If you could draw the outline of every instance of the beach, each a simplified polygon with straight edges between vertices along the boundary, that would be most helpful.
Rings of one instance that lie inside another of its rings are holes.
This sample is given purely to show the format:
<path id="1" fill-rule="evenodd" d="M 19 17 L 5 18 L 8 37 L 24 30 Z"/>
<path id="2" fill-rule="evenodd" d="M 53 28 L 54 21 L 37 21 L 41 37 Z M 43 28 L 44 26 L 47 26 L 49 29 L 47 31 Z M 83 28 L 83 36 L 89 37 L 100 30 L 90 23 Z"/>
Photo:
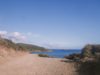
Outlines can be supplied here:
<path id="1" fill-rule="evenodd" d="M 55 58 L 50 58 L 40 57 L 36 54 L 26 54 L 24 55 L 19 57 L 15 59 L 14 58 L 9 61 L 4 63 L 0 65 L 0 75 L 75 75 L 76 72 L 75 71 L 74 64 L 69 62 L 62 62 L 67 59 Z"/>

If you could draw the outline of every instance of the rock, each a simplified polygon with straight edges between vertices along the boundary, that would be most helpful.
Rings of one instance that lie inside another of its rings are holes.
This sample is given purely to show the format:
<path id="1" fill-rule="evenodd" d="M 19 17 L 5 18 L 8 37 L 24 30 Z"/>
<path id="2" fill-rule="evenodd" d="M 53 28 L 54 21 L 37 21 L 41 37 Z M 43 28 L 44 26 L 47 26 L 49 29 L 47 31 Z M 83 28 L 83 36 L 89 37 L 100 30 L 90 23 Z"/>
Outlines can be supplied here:
<path id="1" fill-rule="evenodd" d="M 88 57 L 89 58 L 100 55 L 100 45 L 91 45 L 90 44 L 86 45 L 83 49 L 81 54 L 82 56 L 82 58 Z"/>

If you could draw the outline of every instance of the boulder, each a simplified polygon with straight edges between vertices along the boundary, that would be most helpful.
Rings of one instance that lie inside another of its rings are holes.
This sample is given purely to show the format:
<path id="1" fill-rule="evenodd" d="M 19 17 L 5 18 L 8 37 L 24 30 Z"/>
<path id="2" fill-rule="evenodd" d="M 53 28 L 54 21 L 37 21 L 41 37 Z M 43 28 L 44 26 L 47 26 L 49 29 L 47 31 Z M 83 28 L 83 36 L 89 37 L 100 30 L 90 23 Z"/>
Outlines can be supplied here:
<path id="1" fill-rule="evenodd" d="M 81 52 L 82 58 L 88 57 L 89 58 L 100 55 L 100 45 L 91 45 L 90 44 L 86 45 L 82 50 L 82 54 Z"/>

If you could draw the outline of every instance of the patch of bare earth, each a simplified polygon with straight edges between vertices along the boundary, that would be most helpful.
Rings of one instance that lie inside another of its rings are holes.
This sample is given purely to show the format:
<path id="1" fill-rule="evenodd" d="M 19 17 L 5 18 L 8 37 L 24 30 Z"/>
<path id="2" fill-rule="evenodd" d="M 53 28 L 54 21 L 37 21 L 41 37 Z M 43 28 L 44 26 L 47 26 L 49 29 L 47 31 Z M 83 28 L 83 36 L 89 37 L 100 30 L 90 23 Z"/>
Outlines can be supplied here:
<path id="1" fill-rule="evenodd" d="M 9 62 L 5 62 L 4 64 L 0 65 L 0 75 L 75 75 L 75 69 L 73 64 L 71 63 L 61 62 L 62 59 L 52 58 L 48 58 L 38 57 L 37 55 L 31 54 L 26 54 L 24 55 L 19 57 L 15 59 L 10 60 Z"/>

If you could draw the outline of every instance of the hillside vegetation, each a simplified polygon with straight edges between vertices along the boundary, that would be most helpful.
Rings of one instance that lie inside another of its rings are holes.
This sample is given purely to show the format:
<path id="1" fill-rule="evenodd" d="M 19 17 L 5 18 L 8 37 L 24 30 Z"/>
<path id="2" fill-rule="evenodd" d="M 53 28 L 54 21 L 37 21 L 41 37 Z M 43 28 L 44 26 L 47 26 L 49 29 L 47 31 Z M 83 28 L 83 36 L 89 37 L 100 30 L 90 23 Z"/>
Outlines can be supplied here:
<path id="1" fill-rule="evenodd" d="M 48 51 L 46 48 L 34 45 L 30 44 L 18 43 L 16 45 L 23 48 L 27 51 L 32 52 L 37 52 L 44 51 Z"/>
<path id="2" fill-rule="evenodd" d="M 15 43 L 10 40 L 2 38 L 0 38 L 0 47 L 2 47 L 15 50 L 16 51 L 27 51 L 32 52 L 36 51 L 34 52 L 39 51 L 48 51 L 48 50 L 42 47 L 34 45 L 21 43 Z"/>
<path id="3" fill-rule="evenodd" d="M 43 51 L 48 51 L 48 50 L 42 47 L 37 46 L 33 45 L 20 43 L 19 45 L 19 43 L 15 43 L 12 41 L 8 39 L 2 38 L 0 36 L 0 64 L 3 63 L 4 63 L 14 58 L 15 58 L 31 53 L 29 52 Z"/>
<path id="4" fill-rule="evenodd" d="M 23 47 L 19 46 L 15 43 L 10 40 L 6 39 L 0 38 L 0 47 L 7 48 L 8 49 L 12 49 L 17 51 L 18 50 L 25 50 Z"/>

